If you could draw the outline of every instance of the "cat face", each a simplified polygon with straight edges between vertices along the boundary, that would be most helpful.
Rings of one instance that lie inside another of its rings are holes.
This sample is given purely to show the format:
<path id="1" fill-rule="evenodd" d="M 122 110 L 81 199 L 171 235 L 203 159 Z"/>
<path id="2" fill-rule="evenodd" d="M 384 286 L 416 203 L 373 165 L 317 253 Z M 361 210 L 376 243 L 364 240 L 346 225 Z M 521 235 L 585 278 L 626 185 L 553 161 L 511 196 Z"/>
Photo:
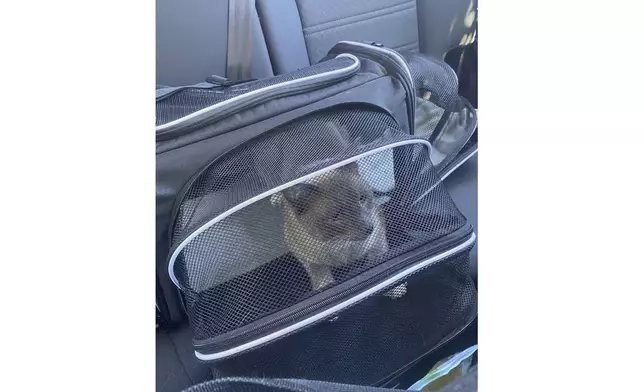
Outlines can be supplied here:
<path id="1" fill-rule="evenodd" d="M 300 183 L 283 191 L 284 198 L 291 206 L 302 229 L 306 230 L 309 236 L 318 241 L 363 241 L 369 238 L 379 223 L 380 217 L 380 210 L 375 198 L 373 191 L 367 182 L 360 178 L 357 165 L 353 163 L 324 174 L 320 176 L 310 183 Z"/>

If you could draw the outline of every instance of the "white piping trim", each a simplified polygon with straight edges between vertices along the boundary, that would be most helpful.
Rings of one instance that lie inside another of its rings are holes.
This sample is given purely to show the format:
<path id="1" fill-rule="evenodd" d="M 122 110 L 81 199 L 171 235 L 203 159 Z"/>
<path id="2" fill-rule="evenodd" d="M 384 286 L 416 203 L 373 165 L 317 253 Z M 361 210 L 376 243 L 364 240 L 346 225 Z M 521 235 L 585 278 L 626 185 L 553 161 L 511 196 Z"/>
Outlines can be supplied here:
<path id="1" fill-rule="evenodd" d="M 170 278 L 177 287 L 182 288 L 177 279 L 174 273 L 174 267 L 175 261 L 180 252 L 197 236 L 215 224 L 236 212 L 256 202 L 292 186 L 300 183 L 345 165 L 356 161 L 362 158 L 373 155 L 379 152 L 410 144 L 424 144 L 431 150 L 431 144 L 427 141 L 423 139 L 411 139 L 390 144 L 362 153 L 301 177 L 264 192 L 241 203 L 217 216 L 200 227 L 183 240 L 171 256 L 168 266 L 168 270 Z"/>
<path id="2" fill-rule="evenodd" d="M 412 97 L 410 97 L 410 104 L 411 112 L 413 115 L 410 121 L 409 127 L 411 131 L 411 134 L 416 135 L 415 124 L 416 111 L 415 102 L 415 95 L 416 87 L 410 70 L 407 62 L 403 56 L 399 54 L 396 50 L 385 47 L 381 47 L 375 46 L 353 41 L 339 41 L 342 43 L 350 45 L 354 45 L 376 51 L 387 53 L 394 56 L 402 65 L 407 74 L 412 91 L 411 90 Z"/>
<path id="3" fill-rule="evenodd" d="M 475 241 L 476 237 L 474 232 L 466 242 L 440 254 L 420 262 L 355 296 L 341 303 L 313 316 L 275 332 L 255 340 L 221 352 L 209 354 L 204 354 L 195 350 L 195 354 L 197 358 L 204 361 L 221 359 L 241 352 L 266 343 L 304 327 L 317 321 L 330 316 L 349 306 L 354 304 L 396 282 L 403 279 L 419 270 L 450 256 L 464 249 L 470 245 Z"/>
<path id="4" fill-rule="evenodd" d="M 360 61 L 356 56 L 349 54 L 341 54 L 335 57 L 348 57 L 356 61 L 351 66 L 336 70 L 297 79 L 269 86 L 243 94 L 216 104 L 207 107 L 180 118 L 155 127 L 155 132 L 164 131 L 179 124 L 218 110 L 225 106 L 230 105 L 238 101 L 246 99 L 250 96 L 264 94 L 272 90 L 278 89 L 301 83 L 311 82 L 317 79 L 325 78 L 339 74 L 343 74 L 358 68 L 361 66 Z"/>
<path id="5" fill-rule="evenodd" d="M 461 160 L 461 162 L 457 165 L 451 169 L 441 177 L 441 181 L 445 180 L 448 176 L 452 173 L 467 161 L 474 155 L 478 152 L 478 147 L 476 147 L 468 156 Z"/>
<path id="6" fill-rule="evenodd" d="M 365 44 L 360 42 L 352 41 L 341 41 L 338 43 L 344 43 L 344 44 L 360 46 L 361 47 L 371 49 L 378 51 L 383 52 L 394 55 L 403 65 L 403 67 L 406 71 L 413 89 L 414 91 L 415 89 L 414 81 L 406 61 L 397 51 L 386 47 L 380 47 L 372 45 Z"/>

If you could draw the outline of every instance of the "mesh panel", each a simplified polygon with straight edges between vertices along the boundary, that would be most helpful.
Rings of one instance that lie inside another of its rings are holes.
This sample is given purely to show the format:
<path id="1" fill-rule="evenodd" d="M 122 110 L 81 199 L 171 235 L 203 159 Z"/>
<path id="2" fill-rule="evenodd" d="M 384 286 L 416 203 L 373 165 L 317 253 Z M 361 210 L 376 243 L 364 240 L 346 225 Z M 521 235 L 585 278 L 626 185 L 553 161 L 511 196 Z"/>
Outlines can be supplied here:
<path id="1" fill-rule="evenodd" d="M 431 159 L 438 172 L 442 172 L 446 168 L 465 150 L 476 127 L 477 121 L 475 110 L 466 100 L 458 95 L 458 79 L 454 71 L 444 62 L 419 53 L 409 52 L 403 55 L 407 59 L 416 89 L 416 105 L 415 134 L 431 141 L 434 148 L 432 152 Z"/>
<path id="2" fill-rule="evenodd" d="M 469 255 L 468 250 L 449 260 L 421 271 L 407 279 L 406 292 L 402 297 L 393 299 L 385 295 L 375 295 L 356 305 L 315 325 L 257 349 L 213 364 L 214 371 L 220 376 L 231 376 L 303 378 L 361 385 L 374 385 L 431 351 L 440 344 L 454 336 L 474 319 L 476 312 L 476 290 L 468 275 Z"/>
<path id="3" fill-rule="evenodd" d="M 467 142 L 453 158 L 446 164 L 440 167 L 441 171 L 446 172 L 450 171 L 452 168 L 457 167 L 470 157 L 478 148 L 477 141 L 478 137 L 477 127 L 473 133 L 471 137 Z"/>
<path id="4" fill-rule="evenodd" d="M 381 263 L 453 232 L 467 224 L 435 176 L 426 142 L 400 132 L 389 115 L 360 108 L 321 113 L 276 129 L 232 151 L 209 166 L 190 187 L 184 198 L 175 222 L 173 253 L 176 257 L 173 270 L 186 296 L 188 314 L 197 340 L 208 339 L 236 329 L 291 306 L 347 280 Z M 292 181 L 298 182 L 290 187 L 278 188 Z"/>
<path id="5" fill-rule="evenodd" d="M 478 128 L 476 128 L 473 133 L 472 136 L 465 145 L 462 150 L 462 151 L 466 151 L 470 150 L 476 146 L 478 142 Z"/>
<path id="6" fill-rule="evenodd" d="M 407 61 L 414 83 L 418 97 L 423 97 L 443 109 L 452 112 L 458 111 L 462 109 L 462 105 L 458 93 L 458 79 L 455 73 L 448 64 L 444 62 L 426 55 L 414 52 L 401 53 Z"/>
<path id="7" fill-rule="evenodd" d="M 463 101 L 464 105 L 461 111 L 451 113 L 447 111 L 443 117 L 442 126 L 438 127 L 431 136 L 433 149 L 431 159 L 438 172 L 440 172 L 457 158 L 460 153 L 465 151 L 465 148 L 469 143 L 476 128 L 477 122 L 475 112 L 468 102 Z"/>
<path id="8" fill-rule="evenodd" d="M 340 57 L 289 73 L 277 76 L 228 87 L 199 88 L 195 87 L 182 89 L 158 102 L 156 106 L 156 126 L 161 125 L 180 118 L 210 106 L 258 89 L 282 83 L 349 67 L 356 63 L 351 58 Z"/>

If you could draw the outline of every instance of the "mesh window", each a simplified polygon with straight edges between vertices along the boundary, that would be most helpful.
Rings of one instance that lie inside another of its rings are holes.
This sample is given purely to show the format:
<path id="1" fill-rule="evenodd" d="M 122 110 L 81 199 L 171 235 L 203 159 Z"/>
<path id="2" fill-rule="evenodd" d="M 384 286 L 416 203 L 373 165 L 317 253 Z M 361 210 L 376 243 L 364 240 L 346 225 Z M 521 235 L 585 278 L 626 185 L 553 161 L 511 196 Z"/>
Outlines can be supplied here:
<path id="1" fill-rule="evenodd" d="M 181 203 L 174 224 L 171 270 L 185 294 L 188 314 L 197 340 L 214 338 L 294 305 L 318 293 L 333 287 L 397 256 L 449 234 L 465 226 L 466 222 L 438 180 L 429 158 L 429 148 L 425 140 L 404 134 L 390 116 L 378 111 L 353 108 L 319 113 L 270 131 L 228 153 L 208 166 L 189 187 Z"/>
<path id="2" fill-rule="evenodd" d="M 456 335 L 472 322 L 477 312 L 477 296 L 475 287 L 468 275 L 469 261 L 469 250 L 457 256 L 412 275 L 406 280 L 406 292 L 402 297 L 394 299 L 386 295 L 377 294 L 356 305 L 310 327 L 259 348 L 213 364 L 213 370 L 217 377 L 236 376 L 278 378 L 302 378 L 360 385 L 375 385 L 417 360 Z"/>
<path id="3" fill-rule="evenodd" d="M 277 76 L 228 87 L 217 86 L 210 88 L 189 87 L 181 89 L 157 102 L 156 109 L 156 126 L 178 119 L 205 108 L 225 101 L 243 94 L 263 88 L 311 76 L 317 75 L 350 67 L 355 64 L 355 60 L 345 57 L 339 57 L 289 73 Z"/>
<path id="4" fill-rule="evenodd" d="M 467 146 L 476 128 L 477 121 L 475 109 L 463 98 L 458 95 L 458 79 L 454 71 L 444 62 L 419 53 L 408 52 L 403 54 L 408 62 L 416 90 L 416 105 L 415 134 L 428 139 L 434 147 L 431 158 L 436 170 L 440 172 L 456 159 Z"/>

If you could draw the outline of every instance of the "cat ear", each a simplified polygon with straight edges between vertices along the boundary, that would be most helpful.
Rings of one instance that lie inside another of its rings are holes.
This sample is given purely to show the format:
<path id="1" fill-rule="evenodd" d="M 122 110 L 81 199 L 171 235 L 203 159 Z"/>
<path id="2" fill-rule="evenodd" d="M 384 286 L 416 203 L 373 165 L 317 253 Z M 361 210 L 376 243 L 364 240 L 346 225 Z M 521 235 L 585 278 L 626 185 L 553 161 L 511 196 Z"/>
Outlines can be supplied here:
<path id="1" fill-rule="evenodd" d="M 315 185 L 305 183 L 301 183 L 292 186 L 282 191 L 284 198 L 295 208 L 297 213 L 300 214 L 305 211 L 308 207 L 317 189 Z"/>

